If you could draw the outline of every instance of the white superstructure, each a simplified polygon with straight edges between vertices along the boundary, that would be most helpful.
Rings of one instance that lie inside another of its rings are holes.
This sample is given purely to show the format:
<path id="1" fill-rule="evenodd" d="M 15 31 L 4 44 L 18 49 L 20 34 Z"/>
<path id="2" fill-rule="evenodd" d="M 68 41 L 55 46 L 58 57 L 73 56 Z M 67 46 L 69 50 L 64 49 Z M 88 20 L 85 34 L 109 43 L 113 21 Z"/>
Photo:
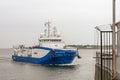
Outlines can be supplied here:
<path id="1" fill-rule="evenodd" d="M 54 26 L 52 32 L 51 29 L 50 22 L 46 22 L 45 24 L 45 28 L 46 27 L 48 28 L 44 30 L 44 35 L 40 35 L 39 41 L 39 45 L 45 47 L 47 47 L 57 49 L 63 49 L 65 45 L 64 41 L 62 41 L 62 38 L 57 32 L 56 26 L 55 28 Z"/>

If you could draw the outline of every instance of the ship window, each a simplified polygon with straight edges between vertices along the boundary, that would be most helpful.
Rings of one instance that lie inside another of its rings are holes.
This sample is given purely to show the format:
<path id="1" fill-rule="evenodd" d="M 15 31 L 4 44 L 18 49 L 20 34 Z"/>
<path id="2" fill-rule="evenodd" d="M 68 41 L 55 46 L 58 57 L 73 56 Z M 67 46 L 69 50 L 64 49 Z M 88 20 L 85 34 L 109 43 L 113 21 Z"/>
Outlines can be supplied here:
<path id="1" fill-rule="evenodd" d="M 49 42 L 47 41 L 54 42 L 61 42 L 61 39 L 46 39 L 42 40 L 38 40 L 41 42 Z"/>
<path id="2" fill-rule="evenodd" d="M 58 40 L 55 41 L 60 42 L 59 38 Z"/>
<path id="3" fill-rule="evenodd" d="M 44 40 L 39 40 L 41 42 Z"/>
<path id="4" fill-rule="evenodd" d="M 45 41 L 50 41 L 48 39 Z"/>

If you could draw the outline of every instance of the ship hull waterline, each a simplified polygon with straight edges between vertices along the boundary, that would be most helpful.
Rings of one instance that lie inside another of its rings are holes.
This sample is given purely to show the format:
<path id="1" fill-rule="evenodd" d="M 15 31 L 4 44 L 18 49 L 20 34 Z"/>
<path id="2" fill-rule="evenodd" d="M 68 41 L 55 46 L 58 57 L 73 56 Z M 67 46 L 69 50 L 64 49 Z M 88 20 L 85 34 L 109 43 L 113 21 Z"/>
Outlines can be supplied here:
<path id="1" fill-rule="evenodd" d="M 70 50 L 53 50 L 55 51 L 52 50 L 49 52 L 44 56 L 40 58 L 36 58 L 31 56 L 22 56 L 12 55 L 13 62 L 14 61 L 23 62 L 27 63 L 40 64 L 44 64 L 48 65 L 53 64 L 53 65 L 58 64 L 71 64 L 76 56 L 76 51 Z"/>

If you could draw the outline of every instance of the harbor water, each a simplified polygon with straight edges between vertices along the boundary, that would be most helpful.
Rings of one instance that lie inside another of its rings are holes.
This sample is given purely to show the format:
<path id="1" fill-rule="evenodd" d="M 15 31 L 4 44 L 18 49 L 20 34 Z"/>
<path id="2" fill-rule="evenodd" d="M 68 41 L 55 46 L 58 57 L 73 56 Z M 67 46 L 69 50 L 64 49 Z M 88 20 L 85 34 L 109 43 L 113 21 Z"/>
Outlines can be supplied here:
<path id="1" fill-rule="evenodd" d="M 95 50 L 91 49 L 79 49 L 80 56 L 83 58 L 79 59 L 76 58 L 72 64 L 70 65 L 55 66 L 51 66 L 39 65 L 27 63 L 20 62 L 16 62 L 12 61 L 11 56 L 13 52 L 13 50 L 11 49 L 0 49 L 0 80 L 94 80 L 95 70 L 95 59 L 92 57 L 95 57 Z"/>

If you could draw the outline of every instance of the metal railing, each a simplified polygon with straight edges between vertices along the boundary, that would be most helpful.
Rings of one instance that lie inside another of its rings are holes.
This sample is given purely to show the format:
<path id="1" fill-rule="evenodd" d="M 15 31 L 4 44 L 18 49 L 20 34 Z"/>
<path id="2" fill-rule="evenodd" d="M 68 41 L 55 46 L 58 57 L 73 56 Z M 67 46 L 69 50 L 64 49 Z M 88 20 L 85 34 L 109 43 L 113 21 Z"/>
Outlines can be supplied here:
<path id="1" fill-rule="evenodd" d="M 110 30 L 100 30 L 99 28 L 95 28 L 98 30 L 99 34 L 98 33 L 99 37 L 99 41 L 98 46 L 100 47 L 98 51 L 96 53 L 96 63 L 95 68 L 96 66 L 95 70 L 96 68 L 95 75 L 95 80 L 112 80 L 112 31 Z"/>

